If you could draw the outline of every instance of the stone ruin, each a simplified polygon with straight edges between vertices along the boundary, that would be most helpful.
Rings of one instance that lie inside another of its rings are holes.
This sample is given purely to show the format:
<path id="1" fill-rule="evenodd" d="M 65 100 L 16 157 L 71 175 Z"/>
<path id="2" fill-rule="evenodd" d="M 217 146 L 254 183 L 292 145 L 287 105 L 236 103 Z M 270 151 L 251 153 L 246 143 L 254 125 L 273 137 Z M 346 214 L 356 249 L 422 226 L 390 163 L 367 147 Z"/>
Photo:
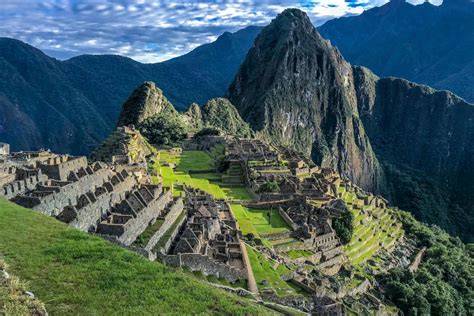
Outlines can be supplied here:
<path id="1" fill-rule="evenodd" d="M 80 230 L 100 234 L 121 244 L 127 246 L 131 245 L 140 234 L 153 222 L 166 211 L 173 199 L 171 191 L 165 191 L 161 185 L 151 185 L 146 169 L 136 165 L 111 165 L 101 162 L 94 162 L 89 164 L 86 157 L 75 157 L 67 155 L 59 155 L 46 151 L 12 153 L 0 159 L 0 196 L 25 207 L 33 209 L 47 215 L 52 216 Z"/>
<path id="2" fill-rule="evenodd" d="M 165 248 L 160 249 L 158 256 L 161 260 L 171 265 L 185 267 L 192 271 L 200 271 L 207 275 L 212 275 L 233 282 L 248 278 L 248 260 L 244 244 L 240 240 L 240 232 L 237 222 L 232 213 L 230 206 L 227 202 L 216 200 L 210 195 L 200 190 L 184 186 L 186 215 L 182 223 L 176 227 L 176 231 Z"/>

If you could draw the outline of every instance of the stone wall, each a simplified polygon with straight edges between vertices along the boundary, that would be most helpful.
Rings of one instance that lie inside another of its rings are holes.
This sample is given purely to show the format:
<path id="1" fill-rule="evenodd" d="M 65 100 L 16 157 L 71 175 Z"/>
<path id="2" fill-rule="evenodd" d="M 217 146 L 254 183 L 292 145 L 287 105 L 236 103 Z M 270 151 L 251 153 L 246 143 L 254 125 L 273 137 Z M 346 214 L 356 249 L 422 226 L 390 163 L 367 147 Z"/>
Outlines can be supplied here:
<path id="1" fill-rule="evenodd" d="M 33 206 L 32 208 L 50 216 L 55 216 L 61 213 L 65 206 L 77 204 L 77 198 L 82 195 L 87 193 L 91 188 L 95 188 L 102 185 L 111 177 L 116 174 L 110 169 L 100 169 L 90 175 L 86 175 L 76 181 L 61 187 L 60 192 L 54 193 L 40 198 L 40 204 Z M 17 203 L 26 207 L 31 207 L 23 204 L 21 198 Z"/>
<path id="2" fill-rule="evenodd" d="M 145 250 L 151 251 L 166 232 L 167 232 L 183 211 L 184 207 L 182 198 L 178 198 L 171 206 L 169 211 L 165 218 L 165 220 L 158 230 L 150 239 L 148 243 L 145 247 Z"/>
<path id="3" fill-rule="evenodd" d="M 159 251 L 160 252 L 164 254 L 168 253 L 174 240 L 182 228 L 187 222 L 187 216 L 183 216 L 182 218 L 177 225 L 175 229 L 170 236 L 170 237 L 165 244 Z"/>
<path id="4" fill-rule="evenodd" d="M 92 230 L 95 231 L 97 224 L 100 221 L 101 217 L 109 211 L 112 206 L 122 201 L 125 197 L 125 193 L 131 191 L 136 184 L 136 182 L 133 176 L 128 176 L 121 182 L 115 185 L 112 192 L 106 192 L 98 196 L 95 196 L 96 201 L 89 204 L 82 208 L 76 209 L 76 218 L 68 224 L 83 231 L 88 231 Z"/>
<path id="5" fill-rule="evenodd" d="M 298 229 L 298 225 L 293 222 L 293 221 L 281 207 L 279 210 L 280 217 L 281 216 L 286 223 L 294 230 Z"/>
<path id="6" fill-rule="evenodd" d="M 66 180 L 70 172 L 74 172 L 82 168 L 87 168 L 87 158 L 82 156 L 80 157 L 58 156 L 60 157 L 49 158 L 53 160 L 50 165 L 48 162 L 44 163 L 38 163 L 38 166 L 42 171 L 45 174 L 51 179 L 62 180 Z"/>
<path id="7" fill-rule="evenodd" d="M 18 195 L 23 194 L 28 191 L 34 190 L 37 184 L 47 180 L 47 176 L 41 173 L 37 174 L 38 175 L 33 175 L 25 179 L 12 182 L 5 185 L 0 189 L 0 197 L 7 199 L 11 199 Z"/>
<path id="8" fill-rule="evenodd" d="M 234 282 L 240 280 L 247 279 L 247 273 L 245 269 L 239 270 L 223 263 L 218 262 L 207 256 L 199 254 L 190 254 L 167 255 L 158 255 L 159 259 L 168 265 L 178 267 L 185 267 L 192 271 L 199 271 L 206 275 L 210 275 L 225 279 L 230 282 Z"/>
<path id="9" fill-rule="evenodd" d="M 138 213 L 136 218 L 129 220 L 125 226 L 125 230 L 123 234 L 117 238 L 118 240 L 128 246 L 133 243 L 140 234 L 147 228 L 149 224 L 159 216 L 161 212 L 172 199 L 172 193 L 170 189 L 162 194 L 159 198 L 152 201 L 148 206 L 143 209 Z"/>

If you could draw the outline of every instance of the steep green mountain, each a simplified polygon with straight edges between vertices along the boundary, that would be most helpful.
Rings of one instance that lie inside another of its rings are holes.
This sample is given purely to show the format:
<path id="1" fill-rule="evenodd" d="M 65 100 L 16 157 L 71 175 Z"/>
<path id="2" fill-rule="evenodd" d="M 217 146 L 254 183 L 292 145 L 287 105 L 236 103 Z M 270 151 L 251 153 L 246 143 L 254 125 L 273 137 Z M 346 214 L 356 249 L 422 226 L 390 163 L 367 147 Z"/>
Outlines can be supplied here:
<path id="1" fill-rule="evenodd" d="M 79 148 L 89 148 L 106 136 L 109 128 L 105 119 L 94 104 L 80 92 L 76 88 L 65 73 L 63 64 L 45 55 L 40 51 L 19 41 L 8 39 L 0 39 L 0 139 L 11 144 L 13 150 L 38 148 L 46 146 L 54 148 L 58 151 L 79 152 Z"/>
<path id="2" fill-rule="evenodd" d="M 238 136 L 239 137 L 250 137 L 253 133 L 249 126 L 240 116 L 237 110 L 230 102 L 230 101 L 224 98 L 217 98 L 210 100 L 201 109 L 203 126 L 213 127 L 221 130 L 229 134 Z"/>
<path id="3" fill-rule="evenodd" d="M 472 169 L 474 153 L 473 117 L 474 107 L 451 93 L 438 91 L 400 79 L 390 78 L 379 78 L 366 69 L 352 66 L 344 60 L 337 50 L 319 35 L 303 12 L 293 9 L 282 12 L 268 27 L 263 29 L 229 89 L 227 96 L 253 128 L 269 136 L 274 142 L 287 144 L 310 155 L 316 163 L 337 168 L 340 172 L 362 187 L 388 196 L 391 203 L 412 211 L 418 218 L 441 226 L 469 241 L 473 239 L 473 194 Z"/>
<path id="4" fill-rule="evenodd" d="M 209 100 L 202 108 L 194 102 L 184 113 L 179 113 L 163 94 L 162 90 L 157 87 L 154 82 L 146 81 L 136 88 L 122 105 L 117 124 L 118 128 L 125 126 L 134 126 L 151 142 L 157 144 L 173 144 L 184 139 L 187 132 L 198 132 L 204 128 L 216 129 L 224 133 L 244 137 L 251 137 L 253 132 L 249 125 L 243 120 L 234 106 L 226 98 L 216 98 Z M 114 148 L 113 140 L 117 140 L 116 131 L 92 153 L 92 157 L 101 157 L 118 154 Z M 98 156 L 98 152 L 103 153 Z"/>
<path id="5" fill-rule="evenodd" d="M 385 5 L 368 10 L 359 16 L 343 17 L 326 22 L 319 30 L 323 37 L 331 40 L 332 44 L 338 47 L 347 60 L 356 65 L 366 66 L 380 76 L 396 76 L 432 86 L 436 88 L 450 90 L 474 104 L 474 34 L 474 2 L 467 0 L 444 0 L 441 6 L 435 6 L 425 2 L 420 5 L 413 5 L 403 0 L 393 0 Z"/>
<path id="6" fill-rule="evenodd" d="M 142 64 L 126 57 L 107 55 L 98 56 L 84 55 L 61 62 L 22 42 L 7 38 L 0 38 L 0 139 L 11 144 L 13 150 L 25 150 L 46 147 L 58 152 L 66 152 L 74 154 L 88 153 L 110 133 L 116 124 L 122 102 L 134 88 L 144 81 L 152 80 L 158 84 L 179 110 L 183 110 L 193 102 L 204 103 L 211 98 L 223 95 L 259 31 L 259 27 L 249 27 L 235 33 L 226 32 L 214 42 L 199 47 L 188 54 L 168 61 L 156 64 Z"/>
<path id="7" fill-rule="evenodd" d="M 134 124 L 138 125 L 148 118 L 159 114 L 163 112 L 176 112 L 172 104 L 167 99 L 159 88 L 156 87 L 154 82 L 145 82 L 136 89 L 135 89 L 122 106 L 122 109 L 118 118 L 117 127 L 132 125 Z"/>
<path id="8" fill-rule="evenodd" d="M 356 67 L 354 71 L 357 90 L 359 113 L 377 156 L 383 164 L 388 185 L 382 188 L 382 192 L 401 208 L 411 210 L 421 220 L 440 225 L 470 241 L 474 235 L 474 196 L 473 192 L 474 162 L 474 107 L 452 93 L 445 91 L 438 91 L 397 78 L 379 78 L 365 68 Z"/>
<path id="9" fill-rule="evenodd" d="M 290 146 L 311 156 L 316 163 L 326 167 L 333 167 L 366 189 L 375 190 L 379 184 L 381 178 L 378 163 L 359 117 L 351 65 L 344 60 L 338 51 L 319 35 L 306 14 L 298 9 L 287 9 L 261 31 L 228 91 L 228 98 L 237 108 L 244 119 L 256 130 L 268 135 L 275 142 Z"/>

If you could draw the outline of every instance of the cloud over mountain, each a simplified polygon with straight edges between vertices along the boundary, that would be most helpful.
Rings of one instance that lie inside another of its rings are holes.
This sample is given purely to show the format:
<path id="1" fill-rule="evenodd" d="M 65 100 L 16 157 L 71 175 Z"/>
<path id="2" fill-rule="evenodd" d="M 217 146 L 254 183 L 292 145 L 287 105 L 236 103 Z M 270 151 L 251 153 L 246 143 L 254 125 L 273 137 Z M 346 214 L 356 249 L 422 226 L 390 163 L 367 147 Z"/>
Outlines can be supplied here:
<path id="1" fill-rule="evenodd" d="M 118 54 L 130 57 L 143 62 L 157 62 L 181 55 L 202 44 L 213 40 L 225 31 L 235 31 L 249 25 L 266 25 L 278 13 L 288 7 L 297 7 L 307 11 L 313 23 L 318 25 L 329 19 L 340 16 L 360 13 L 366 8 L 382 4 L 384 0 L 267 0 L 258 1 L 238 0 L 217 1 L 213 0 L 195 1 L 135 0 L 109 0 L 105 1 L 85 0 L 8 0 L 0 2 L 0 36 L 16 38 L 33 45 L 60 59 L 65 59 L 82 54 Z"/>

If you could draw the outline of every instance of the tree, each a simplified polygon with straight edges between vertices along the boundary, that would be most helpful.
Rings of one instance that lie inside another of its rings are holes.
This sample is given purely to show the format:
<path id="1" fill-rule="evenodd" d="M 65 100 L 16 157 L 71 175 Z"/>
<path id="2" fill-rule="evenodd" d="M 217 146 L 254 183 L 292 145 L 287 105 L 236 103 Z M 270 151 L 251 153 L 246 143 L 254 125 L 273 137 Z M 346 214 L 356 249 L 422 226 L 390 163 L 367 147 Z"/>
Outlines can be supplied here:
<path id="1" fill-rule="evenodd" d="M 345 211 L 340 217 L 333 220 L 333 227 L 341 241 L 342 244 L 346 244 L 349 243 L 352 237 L 354 226 L 354 215 L 349 211 Z"/>
<path id="2" fill-rule="evenodd" d="M 274 182 L 267 182 L 263 184 L 258 188 L 257 193 L 275 193 L 280 191 L 280 187 L 279 187 L 278 183 Z"/>
<path id="3" fill-rule="evenodd" d="M 157 144 L 163 144 L 167 145 L 183 140 L 187 131 L 186 123 L 178 116 L 171 113 L 165 112 L 152 117 L 148 118 L 144 121 L 138 126 L 139 131 L 151 142 Z"/>

